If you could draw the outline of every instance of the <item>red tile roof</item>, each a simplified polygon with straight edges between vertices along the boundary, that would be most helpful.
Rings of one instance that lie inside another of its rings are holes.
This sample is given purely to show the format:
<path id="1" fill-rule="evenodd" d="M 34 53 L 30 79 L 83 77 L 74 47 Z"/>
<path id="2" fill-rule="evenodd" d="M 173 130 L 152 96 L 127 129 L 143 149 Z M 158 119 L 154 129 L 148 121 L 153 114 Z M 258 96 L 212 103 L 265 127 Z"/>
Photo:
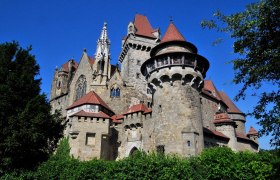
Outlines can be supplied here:
<path id="1" fill-rule="evenodd" d="M 239 138 L 246 140 L 250 140 L 245 134 L 236 132 L 236 137 Z"/>
<path id="2" fill-rule="evenodd" d="M 92 66 L 95 62 L 95 61 L 92 57 L 88 56 L 89 60 L 89 62 Z"/>
<path id="3" fill-rule="evenodd" d="M 220 93 L 219 93 L 223 101 L 224 102 L 225 102 L 228 107 L 227 111 L 230 113 L 242 113 L 243 115 L 243 112 L 239 110 L 239 109 L 231 100 L 227 95 L 226 93 L 221 91 Z"/>
<path id="4" fill-rule="evenodd" d="M 220 95 L 218 90 L 217 90 L 215 86 L 211 80 L 204 80 L 204 90 L 209 91 L 211 92 L 213 96 L 219 100 L 220 100 L 222 99 Z"/>
<path id="5" fill-rule="evenodd" d="M 219 113 L 221 114 L 216 114 L 215 117 L 214 124 L 225 123 L 234 123 L 234 121 L 230 119 L 231 118 L 227 115 L 229 114 L 223 113 Z"/>
<path id="6" fill-rule="evenodd" d="M 109 106 L 93 91 L 91 91 L 73 103 L 72 105 L 67 108 L 66 109 L 66 110 L 71 109 L 75 107 L 80 106 L 85 104 L 89 104 L 100 105 L 113 112 Z"/>
<path id="7" fill-rule="evenodd" d="M 204 133 L 205 133 L 219 137 L 225 138 L 226 139 L 230 139 L 230 138 L 226 136 L 222 133 L 218 131 L 209 129 L 205 127 L 203 127 L 203 129 Z"/>
<path id="8" fill-rule="evenodd" d="M 168 27 L 165 34 L 162 39 L 160 43 L 162 43 L 172 41 L 186 41 L 185 39 L 179 31 L 172 22 L 171 22 Z"/>
<path id="9" fill-rule="evenodd" d="M 134 25 L 136 29 L 136 30 L 135 34 L 148 37 L 155 38 L 157 38 L 152 34 L 154 31 L 154 30 L 148 20 L 146 16 L 140 14 L 136 14 L 135 17 L 134 21 Z"/>
<path id="10" fill-rule="evenodd" d="M 251 126 L 249 130 L 248 135 L 258 135 L 258 132 Z"/>
<path id="11" fill-rule="evenodd" d="M 69 67 L 69 63 L 71 63 L 71 60 L 68 61 L 62 65 L 62 67 L 65 72 L 69 72 L 70 71 Z M 74 60 L 73 59 L 75 71 L 77 69 L 78 65 L 78 63 Z"/>
<path id="12" fill-rule="evenodd" d="M 137 112 L 145 112 L 143 113 L 151 111 L 143 104 L 143 103 L 139 103 L 141 104 L 134 105 L 130 107 L 126 113 L 123 114 L 129 114 Z"/>
<path id="13" fill-rule="evenodd" d="M 122 123 L 122 121 L 124 118 L 125 117 L 121 114 L 119 115 L 115 115 L 111 117 L 113 122 L 118 123 Z"/>
<path id="14" fill-rule="evenodd" d="M 101 111 L 96 113 L 92 112 L 86 112 L 83 110 L 82 110 L 70 116 L 74 116 L 87 117 L 103 118 L 107 118 L 110 119 L 110 116 Z"/>
<path id="15" fill-rule="evenodd" d="M 152 112 L 152 109 L 151 108 L 147 108 L 144 112 L 144 114 L 147 114 Z"/>

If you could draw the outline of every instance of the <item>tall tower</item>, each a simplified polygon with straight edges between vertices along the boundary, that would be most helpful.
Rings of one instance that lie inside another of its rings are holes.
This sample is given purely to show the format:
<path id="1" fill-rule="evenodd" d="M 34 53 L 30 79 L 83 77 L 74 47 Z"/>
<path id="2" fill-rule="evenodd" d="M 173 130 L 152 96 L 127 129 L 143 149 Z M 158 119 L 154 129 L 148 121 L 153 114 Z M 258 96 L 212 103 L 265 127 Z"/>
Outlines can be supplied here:
<path id="1" fill-rule="evenodd" d="M 95 68 L 94 67 L 95 70 L 93 76 L 95 77 L 94 81 L 94 85 L 106 85 L 107 82 L 110 77 L 111 68 L 110 63 L 110 41 L 108 37 L 107 30 L 107 23 L 105 22 L 101 32 L 101 35 L 97 42 L 97 46 L 95 56 L 96 63 L 94 64 Z"/>
<path id="2" fill-rule="evenodd" d="M 155 145 L 158 151 L 163 151 L 166 153 L 177 153 L 186 156 L 195 155 L 202 151 L 204 144 L 202 119 L 200 98 L 199 94 L 201 89 L 203 86 L 203 80 L 209 67 L 209 63 L 207 59 L 197 54 L 197 49 L 192 43 L 187 42 L 172 22 L 171 22 L 165 34 L 160 43 L 151 50 L 151 58 L 144 62 L 141 67 L 141 71 L 148 81 L 148 85 L 151 89 L 153 94 L 153 118 L 155 126 L 154 135 Z"/>
<path id="3" fill-rule="evenodd" d="M 122 78 L 128 86 L 134 86 L 140 93 L 146 94 L 147 89 L 146 86 L 146 82 L 144 76 L 141 74 L 140 69 L 141 66 L 146 59 L 150 58 L 150 52 L 153 47 L 158 43 L 160 35 L 159 29 L 153 29 L 146 16 L 140 14 L 136 14 L 134 21 L 129 23 L 128 28 L 127 34 L 122 43 L 122 50 L 119 57 L 119 60 L 122 65 L 121 70 L 121 74 Z"/>

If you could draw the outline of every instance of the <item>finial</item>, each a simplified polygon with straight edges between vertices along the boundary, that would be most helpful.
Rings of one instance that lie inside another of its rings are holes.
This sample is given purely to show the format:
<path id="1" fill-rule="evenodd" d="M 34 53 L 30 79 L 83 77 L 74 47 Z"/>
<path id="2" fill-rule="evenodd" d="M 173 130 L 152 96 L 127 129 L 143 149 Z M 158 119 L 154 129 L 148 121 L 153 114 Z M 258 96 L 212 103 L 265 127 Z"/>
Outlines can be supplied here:
<path id="1" fill-rule="evenodd" d="M 171 15 L 170 18 L 170 23 L 173 23 L 173 20 Z"/>
<path id="2" fill-rule="evenodd" d="M 86 52 L 87 52 L 86 48 L 84 48 L 83 51 Z"/>

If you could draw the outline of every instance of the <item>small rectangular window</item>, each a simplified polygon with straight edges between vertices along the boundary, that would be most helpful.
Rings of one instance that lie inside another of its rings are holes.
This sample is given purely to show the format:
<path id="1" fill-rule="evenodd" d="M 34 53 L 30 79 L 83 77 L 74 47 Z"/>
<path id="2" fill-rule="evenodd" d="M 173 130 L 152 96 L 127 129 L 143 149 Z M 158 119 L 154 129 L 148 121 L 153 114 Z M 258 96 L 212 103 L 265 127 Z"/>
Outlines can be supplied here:
<path id="1" fill-rule="evenodd" d="M 188 139 L 187 144 L 187 146 L 190 147 L 191 145 L 191 143 Z"/>
<path id="2" fill-rule="evenodd" d="M 140 73 L 136 73 L 136 78 L 139 79 L 140 77 Z"/>
<path id="3" fill-rule="evenodd" d="M 165 154 L 163 153 L 165 153 L 165 149 L 164 145 L 159 145 L 156 147 L 157 153 Z"/>
<path id="4" fill-rule="evenodd" d="M 95 133 L 86 133 L 86 145 L 93 146 L 95 146 Z"/>
<path id="5" fill-rule="evenodd" d="M 141 65 L 141 61 L 139 60 L 137 60 L 137 65 Z"/>

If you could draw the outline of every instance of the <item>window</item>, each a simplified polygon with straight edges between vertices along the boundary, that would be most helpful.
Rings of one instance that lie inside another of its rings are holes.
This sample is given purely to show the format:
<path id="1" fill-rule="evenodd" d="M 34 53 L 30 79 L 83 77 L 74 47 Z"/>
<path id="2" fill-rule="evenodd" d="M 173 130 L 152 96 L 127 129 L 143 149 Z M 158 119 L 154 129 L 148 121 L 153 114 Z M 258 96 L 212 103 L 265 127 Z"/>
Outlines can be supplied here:
<path id="1" fill-rule="evenodd" d="M 110 97 L 115 97 L 119 98 L 120 96 L 120 88 L 118 87 L 116 88 L 112 88 L 110 93 Z"/>
<path id="2" fill-rule="evenodd" d="M 137 65 L 141 65 L 141 61 L 139 60 L 137 60 Z"/>
<path id="3" fill-rule="evenodd" d="M 188 139 L 187 144 L 187 146 L 190 147 L 191 145 L 191 143 Z"/>
<path id="4" fill-rule="evenodd" d="M 75 100 L 77 100 L 81 98 L 82 96 L 86 94 L 86 77 L 83 75 L 81 75 L 77 81 L 76 86 L 76 93 Z"/>
<path id="5" fill-rule="evenodd" d="M 60 89 L 61 87 L 61 81 L 59 81 L 61 80 L 57 81 L 57 89 Z"/>
<path id="6" fill-rule="evenodd" d="M 98 61 L 97 70 L 98 73 L 101 74 L 103 73 L 104 69 L 104 62 L 103 58 L 104 58 L 103 56 L 101 61 Z"/>
<path id="7" fill-rule="evenodd" d="M 136 78 L 139 79 L 140 77 L 140 73 L 136 73 Z"/>
<path id="8" fill-rule="evenodd" d="M 165 153 L 165 149 L 164 145 L 159 145 L 156 147 L 157 153 L 161 153 L 164 154 Z"/>
<path id="9" fill-rule="evenodd" d="M 86 133 L 86 145 L 91 146 L 95 146 L 95 133 Z"/>

